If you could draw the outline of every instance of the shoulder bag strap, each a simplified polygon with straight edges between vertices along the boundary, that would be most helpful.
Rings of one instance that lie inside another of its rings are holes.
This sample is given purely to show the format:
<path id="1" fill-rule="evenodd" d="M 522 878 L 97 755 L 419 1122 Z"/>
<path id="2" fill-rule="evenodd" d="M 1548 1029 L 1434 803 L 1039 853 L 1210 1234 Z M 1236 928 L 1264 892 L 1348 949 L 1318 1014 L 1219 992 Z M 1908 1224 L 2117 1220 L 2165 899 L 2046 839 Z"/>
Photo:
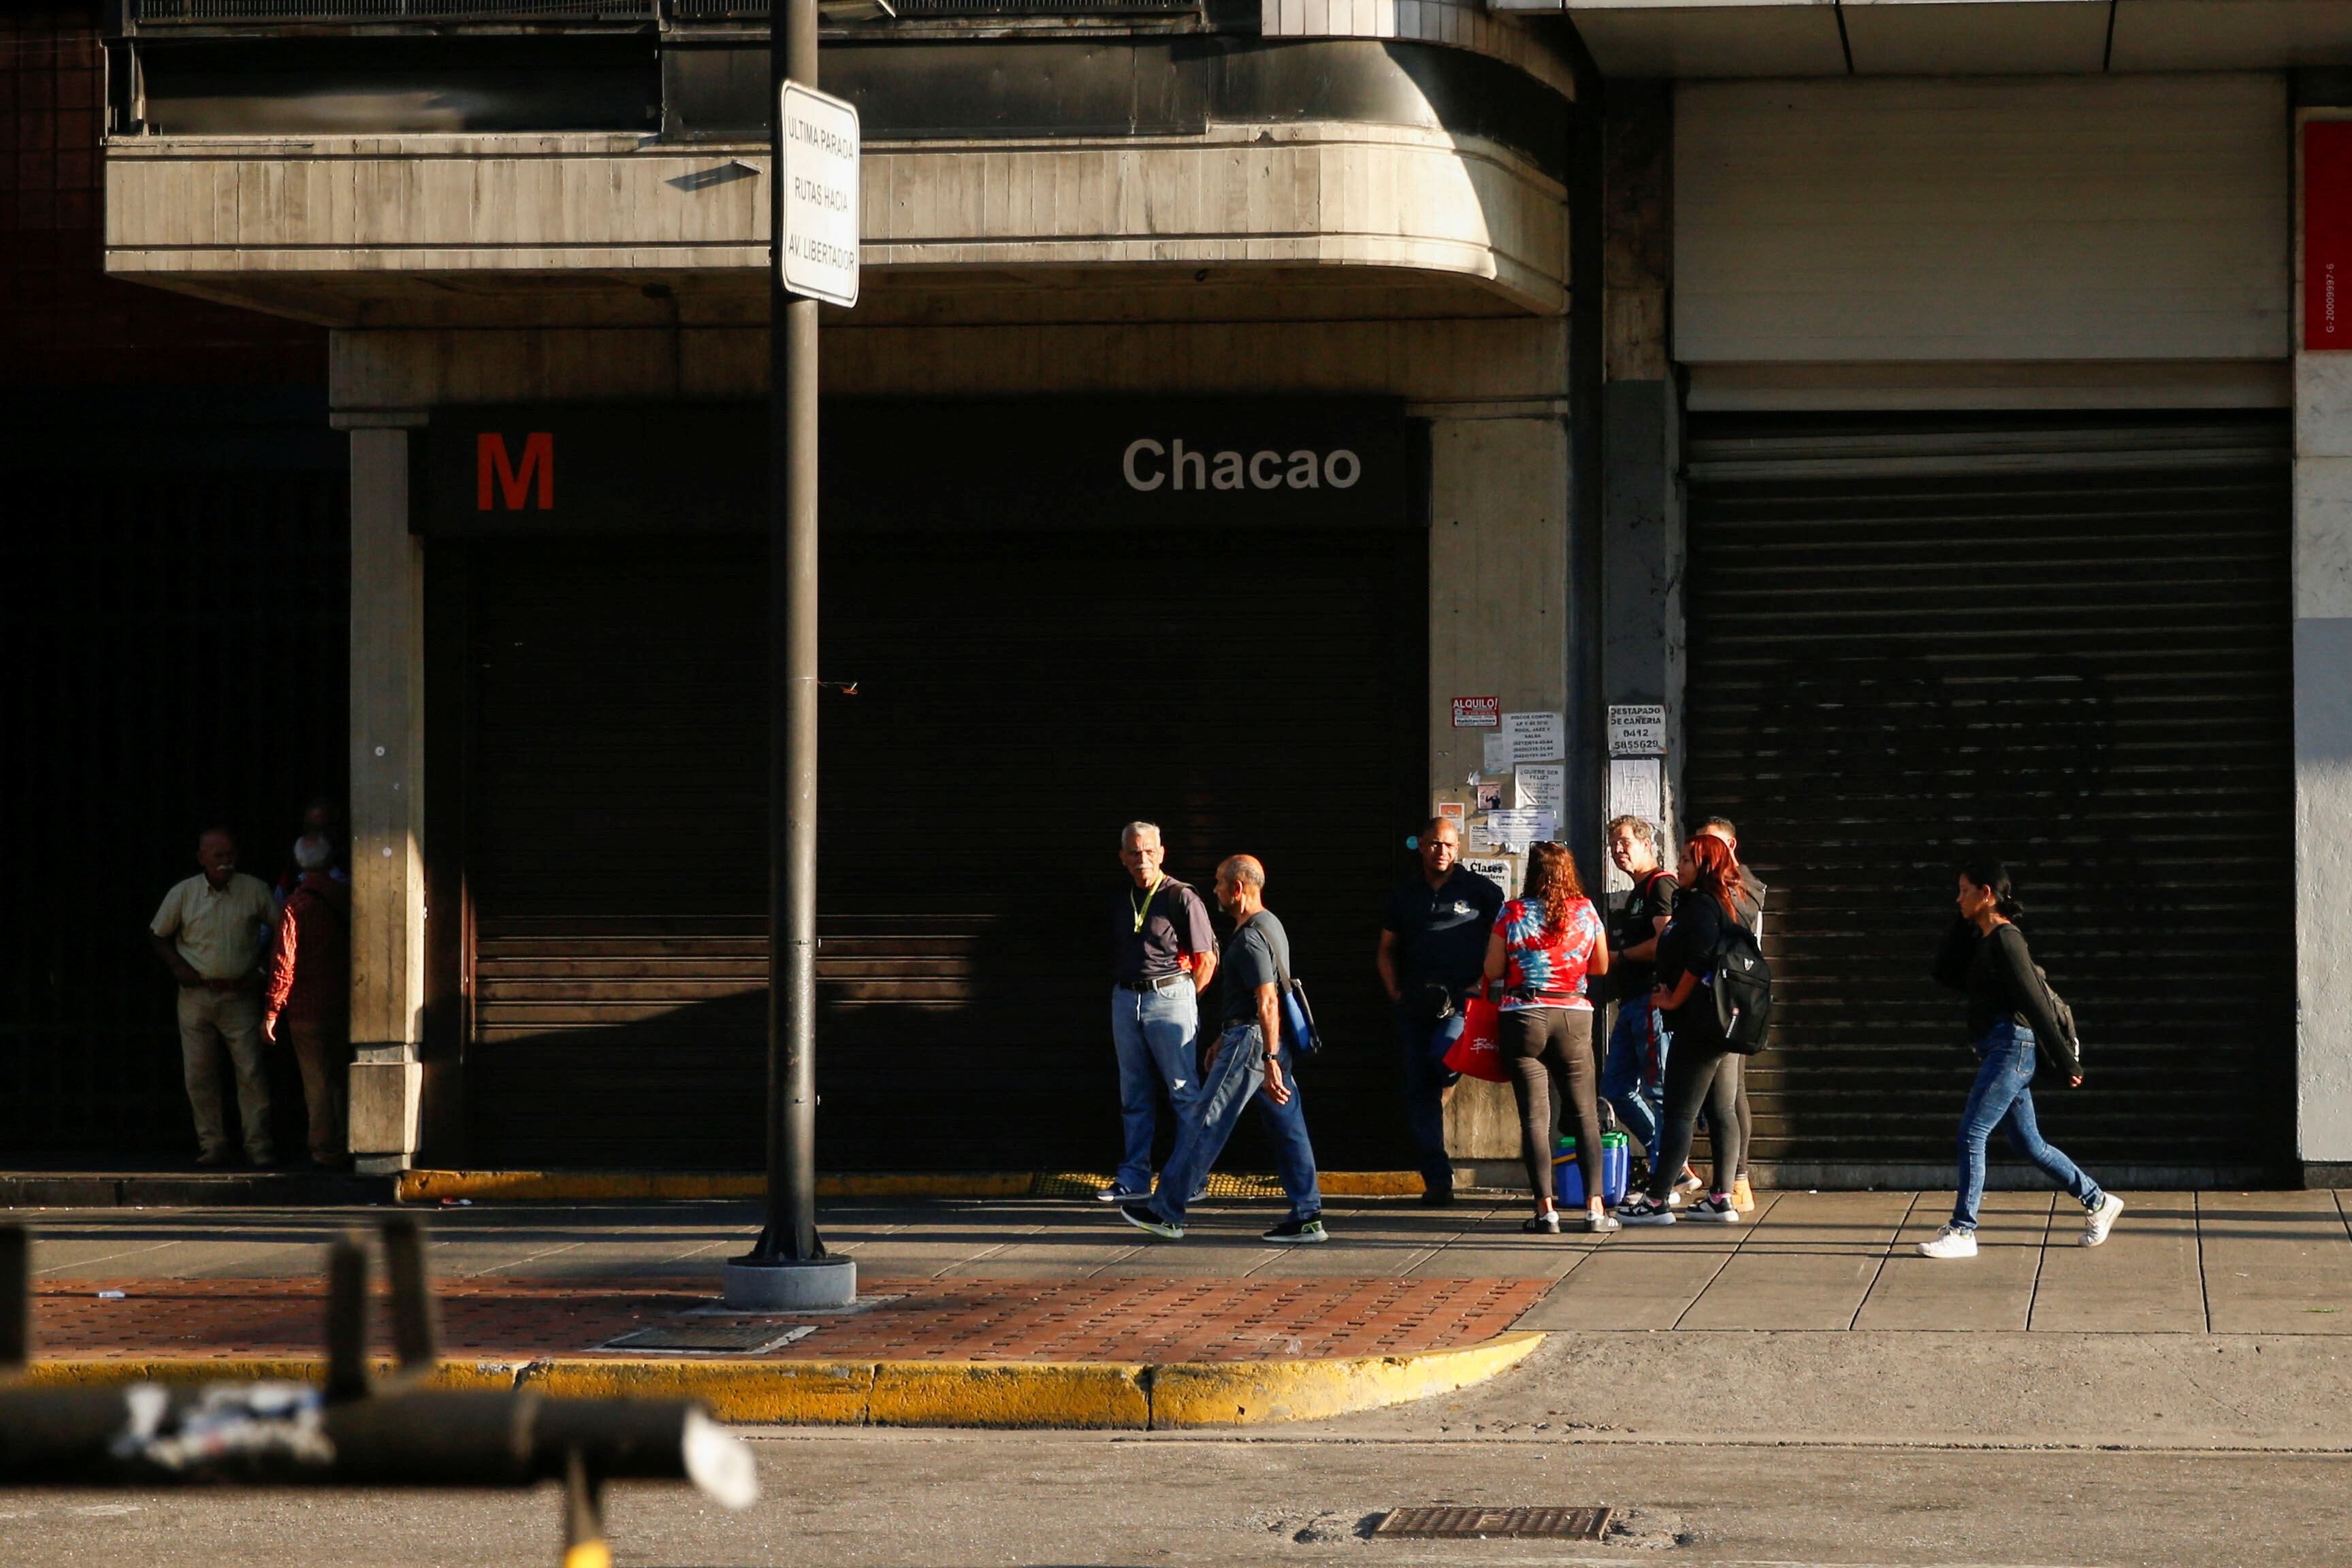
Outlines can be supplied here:
<path id="1" fill-rule="evenodd" d="M 1286 964 L 1269 940 L 1261 933 L 1258 939 L 1276 967 L 1278 991 L 1286 997 L 1291 984 Z M 1247 933 L 1256 925 L 1259 915 L 1255 915 L 1236 928 L 1236 940 Z"/>

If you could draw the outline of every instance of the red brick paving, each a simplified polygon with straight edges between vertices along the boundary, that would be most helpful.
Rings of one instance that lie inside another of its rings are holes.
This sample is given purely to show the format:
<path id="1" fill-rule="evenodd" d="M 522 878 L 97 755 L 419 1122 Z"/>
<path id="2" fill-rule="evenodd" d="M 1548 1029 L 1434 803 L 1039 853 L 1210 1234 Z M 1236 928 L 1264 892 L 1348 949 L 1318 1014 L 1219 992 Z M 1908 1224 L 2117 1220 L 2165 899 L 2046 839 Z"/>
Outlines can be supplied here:
<path id="1" fill-rule="evenodd" d="M 1504 1332 L 1547 1289 L 1547 1281 L 1345 1279 L 1251 1281 L 1223 1279 L 1004 1280 L 961 1278 L 861 1281 L 866 1293 L 901 1298 L 841 1318 L 776 1316 L 779 1322 L 814 1322 L 816 1332 L 760 1360 L 907 1359 L 1167 1362 L 1370 1355 L 1464 1345 Z M 43 1357 L 323 1356 L 324 1285 L 320 1278 L 243 1281 L 78 1281 L 44 1287 L 35 1300 L 36 1352 Z M 521 1360 L 583 1354 L 631 1329 L 669 1322 L 711 1299 L 647 1281 L 501 1280 L 449 1282 L 437 1287 L 446 1355 Z"/>

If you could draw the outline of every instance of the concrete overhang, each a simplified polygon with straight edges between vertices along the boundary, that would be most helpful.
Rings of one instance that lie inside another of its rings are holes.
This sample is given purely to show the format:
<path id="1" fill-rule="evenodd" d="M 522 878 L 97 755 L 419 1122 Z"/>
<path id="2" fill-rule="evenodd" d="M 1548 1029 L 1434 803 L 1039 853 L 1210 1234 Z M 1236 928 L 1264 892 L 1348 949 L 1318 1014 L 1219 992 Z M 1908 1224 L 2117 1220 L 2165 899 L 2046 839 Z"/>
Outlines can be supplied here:
<path id="1" fill-rule="evenodd" d="M 769 193 L 765 146 L 677 145 L 631 134 L 134 137 L 108 145 L 106 257 L 110 275 L 339 327 L 572 325 L 642 319 L 721 324 L 765 319 Z M 1203 285 L 1223 285 L 1222 309 L 1250 286 L 1296 290 L 1342 279 L 1371 313 L 1559 314 L 1566 308 L 1567 247 L 1565 190 L 1515 152 L 1436 130 L 1353 122 L 1211 127 L 1201 136 L 870 144 L 863 166 L 864 282 L 880 310 L 939 310 L 938 298 L 969 292 L 999 301 L 1027 291 L 1014 316 L 1068 287 L 1074 298 L 1124 298 L 1131 315 L 1201 313 Z"/>
<path id="2" fill-rule="evenodd" d="M 2216 71 L 2352 64 L 2352 0 L 1491 0 L 1497 11 L 1567 13 L 1604 74 L 1614 77 L 1699 78 L 1843 76 Z"/>

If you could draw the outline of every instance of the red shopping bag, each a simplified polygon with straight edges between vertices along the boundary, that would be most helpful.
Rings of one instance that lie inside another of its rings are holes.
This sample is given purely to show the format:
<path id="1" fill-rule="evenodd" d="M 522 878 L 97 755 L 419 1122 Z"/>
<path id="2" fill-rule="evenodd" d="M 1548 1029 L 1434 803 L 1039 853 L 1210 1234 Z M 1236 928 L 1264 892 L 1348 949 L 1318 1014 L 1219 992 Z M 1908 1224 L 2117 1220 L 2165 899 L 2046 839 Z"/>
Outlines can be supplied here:
<path id="1" fill-rule="evenodd" d="M 1499 1009 L 1484 997 L 1474 997 L 1464 1005 L 1465 1029 L 1444 1060 L 1445 1068 L 1464 1075 L 1495 1082 L 1507 1082 L 1508 1076 L 1499 1047 Z"/>

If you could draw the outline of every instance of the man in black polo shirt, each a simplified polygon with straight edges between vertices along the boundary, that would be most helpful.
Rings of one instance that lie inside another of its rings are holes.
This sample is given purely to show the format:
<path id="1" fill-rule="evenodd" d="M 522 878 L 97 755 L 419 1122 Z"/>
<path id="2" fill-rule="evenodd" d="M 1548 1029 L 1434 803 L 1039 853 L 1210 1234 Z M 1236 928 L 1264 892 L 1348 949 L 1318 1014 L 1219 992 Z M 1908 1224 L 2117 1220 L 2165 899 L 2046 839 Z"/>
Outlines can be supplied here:
<path id="1" fill-rule="evenodd" d="M 1218 949 L 1207 908 L 1193 889 L 1161 872 L 1165 853 L 1160 829 L 1150 822 L 1134 821 L 1122 829 L 1120 858 L 1129 876 L 1113 909 L 1114 981 L 1111 1012 L 1119 1080 L 1124 1140 L 1123 1158 L 1112 1185 L 1097 1195 L 1105 1203 L 1132 1203 L 1150 1197 L 1158 1095 L 1165 1092 L 1181 1128 L 1198 1092 L 1198 995 L 1209 986 L 1216 969 Z"/>
<path id="2" fill-rule="evenodd" d="M 1478 986 L 1491 929 L 1505 897 L 1499 886 L 1459 863 L 1461 830 L 1452 819 L 1437 817 L 1426 822 L 1417 843 L 1422 873 L 1398 888 L 1389 902 L 1376 958 L 1381 981 L 1392 1004 L 1402 1051 L 1408 1122 L 1417 1150 L 1427 1205 L 1445 1205 L 1453 1200 L 1453 1170 L 1444 1142 L 1443 1096 L 1456 1076 L 1444 1067 L 1444 1059 L 1462 1034 L 1462 1003 Z"/>

